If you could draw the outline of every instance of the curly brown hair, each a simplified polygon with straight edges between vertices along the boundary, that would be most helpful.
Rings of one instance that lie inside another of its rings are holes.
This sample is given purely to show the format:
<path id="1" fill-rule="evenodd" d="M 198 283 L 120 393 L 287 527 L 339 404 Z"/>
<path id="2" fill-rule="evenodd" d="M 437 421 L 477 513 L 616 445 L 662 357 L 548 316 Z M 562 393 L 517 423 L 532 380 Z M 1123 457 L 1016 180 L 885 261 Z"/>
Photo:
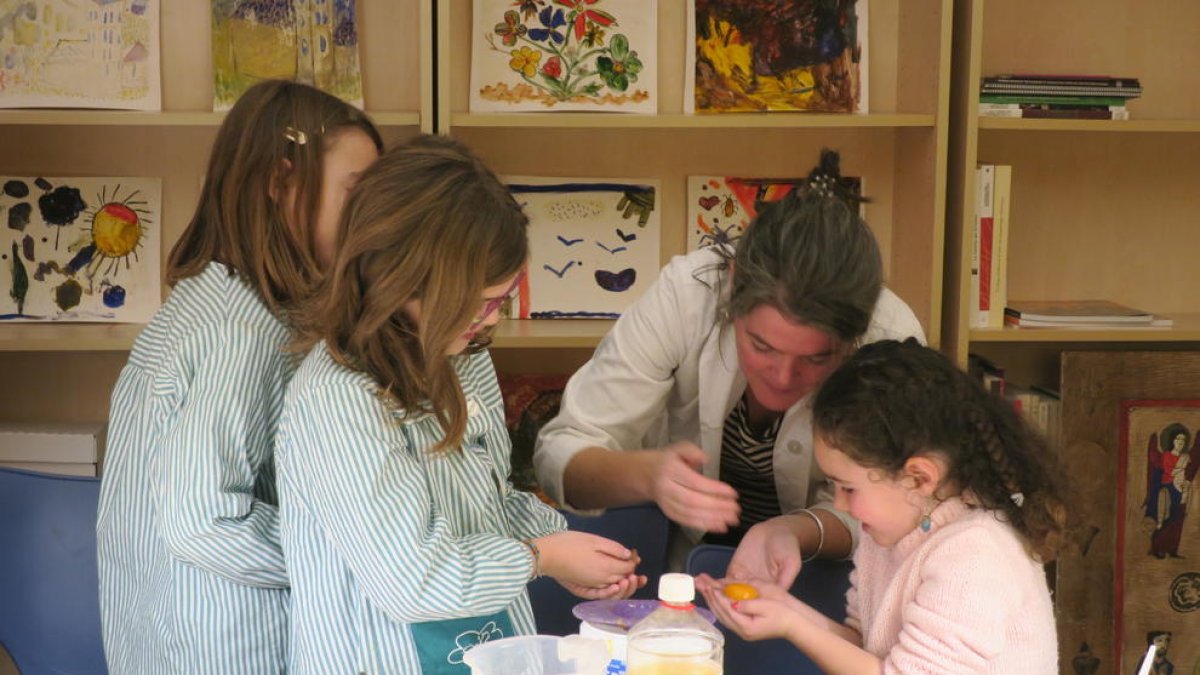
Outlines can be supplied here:
<path id="1" fill-rule="evenodd" d="M 909 458 L 935 453 L 945 459 L 949 468 L 943 483 L 971 493 L 979 507 L 1000 512 L 1023 538 L 1031 554 L 1044 563 L 1053 559 L 1065 544 L 1068 528 L 1067 488 L 1063 466 L 1042 437 L 1031 428 L 1007 401 L 989 392 L 940 353 L 911 339 L 902 342 L 887 340 L 865 345 L 827 378 L 812 404 L 815 434 L 862 466 L 877 469 L 889 476 L 898 476 Z"/>

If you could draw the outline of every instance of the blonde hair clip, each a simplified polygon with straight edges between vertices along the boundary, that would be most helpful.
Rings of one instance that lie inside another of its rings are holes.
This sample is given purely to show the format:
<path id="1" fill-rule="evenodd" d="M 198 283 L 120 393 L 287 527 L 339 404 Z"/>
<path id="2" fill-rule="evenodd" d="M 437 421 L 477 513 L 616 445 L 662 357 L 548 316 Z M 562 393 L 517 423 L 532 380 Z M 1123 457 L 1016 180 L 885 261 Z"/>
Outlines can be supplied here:
<path id="1" fill-rule="evenodd" d="M 290 126 L 286 126 L 283 133 L 284 137 L 289 141 L 298 145 L 305 145 L 308 140 L 307 133 Z"/>
<path id="2" fill-rule="evenodd" d="M 1018 508 L 1022 508 L 1025 498 L 1022 492 L 1015 492 L 1010 495 L 1010 498 L 1017 507 Z"/>

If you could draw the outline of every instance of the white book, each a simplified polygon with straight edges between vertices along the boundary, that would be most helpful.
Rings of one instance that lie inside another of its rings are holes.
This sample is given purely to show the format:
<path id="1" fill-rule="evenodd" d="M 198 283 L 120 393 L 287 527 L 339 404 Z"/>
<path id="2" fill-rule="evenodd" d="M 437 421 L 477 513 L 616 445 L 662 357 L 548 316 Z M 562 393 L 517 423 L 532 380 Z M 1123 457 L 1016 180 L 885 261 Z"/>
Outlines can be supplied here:
<path id="1" fill-rule="evenodd" d="M 989 303 L 987 313 L 987 328 L 1003 328 L 1005 320 L 1005 308 L 1007 304 L 1007 273 L 1006 269 L 1010 219 L 1011 165 L 995 165 L 994 170 L 994 180 L 992 194 L 993 216 L 991 266 Z"/>

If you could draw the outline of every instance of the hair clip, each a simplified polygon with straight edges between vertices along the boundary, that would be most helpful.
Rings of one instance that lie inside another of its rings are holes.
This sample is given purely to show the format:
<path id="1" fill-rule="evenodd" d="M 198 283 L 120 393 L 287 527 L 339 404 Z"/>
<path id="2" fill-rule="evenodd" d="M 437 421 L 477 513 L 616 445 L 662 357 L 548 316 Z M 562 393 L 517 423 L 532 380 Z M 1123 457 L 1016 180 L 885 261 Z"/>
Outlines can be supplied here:
<path id="1" fill-rule="evenodd" d="M 282 135 L 289 141 L 298 145 L 305 145 L 308 139 L 306 133 L 291 126 L 286 126 Z"/>
<path id="2" fill-rule="evenodd" d="M 1015 492 L 1010 495 L 1010 498 L 1017 507 L 1021 508 L 1023 505 L 1025 497 L 1022 492 Z"/>
<path id="3" fill-rule="evenodd" d="M 818 174 L 810 179 L 809 184 L 812 191 L 818 195 L 825 198 L 830 198 L 834 196 L 832 188 L 833 184 L 832 178 L 823 174 Z"/>

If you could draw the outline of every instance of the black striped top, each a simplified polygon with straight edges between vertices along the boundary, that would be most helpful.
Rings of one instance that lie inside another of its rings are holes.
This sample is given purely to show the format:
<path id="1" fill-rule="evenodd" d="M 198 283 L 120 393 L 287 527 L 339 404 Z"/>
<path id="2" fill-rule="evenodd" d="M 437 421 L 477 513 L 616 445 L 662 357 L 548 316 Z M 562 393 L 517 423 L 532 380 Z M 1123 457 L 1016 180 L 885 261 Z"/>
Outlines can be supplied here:
<path id="1" fill-rule="evenodd" d="M 739 529 L 745 529 L 757 523 L 782 514 L 773 473 L 773 458 L 775 442 L 783 416 L 776 417 L 768 427 L 754 431 L 749 424 L 747 398 L 743 395 L 725 421 L 722 442 L 720 470 L 720 479 L 736 489 L 742 513 Z"/>

